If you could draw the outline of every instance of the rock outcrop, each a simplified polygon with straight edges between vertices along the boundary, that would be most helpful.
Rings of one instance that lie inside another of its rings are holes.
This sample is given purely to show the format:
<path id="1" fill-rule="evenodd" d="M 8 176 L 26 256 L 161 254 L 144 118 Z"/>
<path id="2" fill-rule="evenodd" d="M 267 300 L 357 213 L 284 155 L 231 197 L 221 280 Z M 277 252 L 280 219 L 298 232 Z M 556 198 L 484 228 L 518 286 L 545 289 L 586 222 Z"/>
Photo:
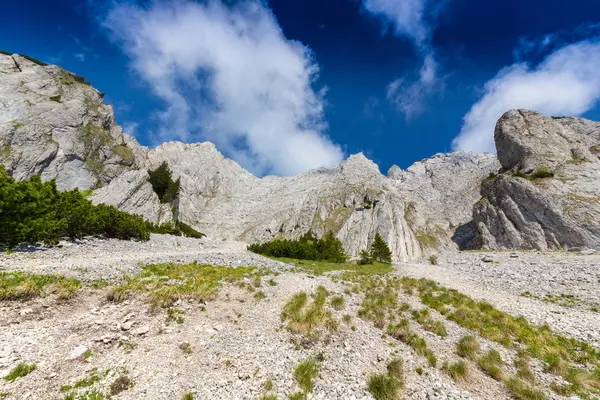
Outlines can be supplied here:
<path id="1" fill-rule="evenodd" d="M 140 147 L 135 140 L 124 135 L 121 129 L 115 122 L 112 107 L 102 103 L 103 94 L 84 82 L 83 77 L 79 77 L 56 66 L 43 66 L 17 54 L 10 56 L 0 54 L 0 161 L 11 175 L 18 179 L 24 179 L 39 174 L 45 179 L 56 178 L 59 189 L 92 188 L 107 183 L 115 177 L 136 166 L 132 147 Z"/>
<path id="2" fill-rule="evenodd" d="M 568 249 L 585 247 L 600 248 L 600 161 L 597 156 L 600 145 L 600 123 L 578 118 L 547 118 L 536 112 L 523 110 L 511 110 L 502 116 L 496 125 L 495 138 L 499 159 L 503 169 L 501 173 L 484 180 L 481 187 L 482 197 L 475 206 L 473 218 L 477 228 L 477 234 L 473 246 L 477 248 L 502 249 Z"/>
<path id="3" fill-rule="evenodd" d="M 377 231 L 387 241 L 396 261 L 405 261 L 433 253 L 471 247 L 544 249 L 551 248 L 600 247 L 600 197 L 598 181 L 600 170 L 600 123 L 576 118 L 546 118 L 535 112 L 520 110 L 507 112 L 499 121 L 495 133 L 498 156 L 460 152 L 438 155 L 417 162 L 405 171 L 393 165 L 386 176 L 381 175 L 377 165 L 361 154 L 353 155 L 336 167 L 318 169 L 293 177 L 256 177 L 220 153 L 212 143 L 185 144 L 171 141 L 152 149 L 141 146 L 115 123 L 112 107 L 102 103 L 103 95 L 79 77 L 56 66 L 45 66 L 18 55 L 0 55 L 0 161 L 14 178 L 23 179 L 40 173 L 43 180 L 56 179 L 59 189 L 94 189 L 90 198 L 94 203 L 107 203 L 127 212 L 139 214 L 156 223 L 180 220 L 214 238 L 257 242 L 279 237 L 298 238 L 310 229 L 320 236 L 331 230 L 341 239 L 348 254 L 354 256 L 369 247 Z M 165 161 L 181 182 L 179 197 L 169 204 L 161 204 L 148 181 L 148 169 L 155 168 Z"/>
<path id="4" fill-rule="evenodd" d="M 481 154 L 465 152 L 455 152 L 447 154 L 437 154 L 430 158 L 416 162 L 405 171 L 393 165 L 388 172 L 388 177 L 392 179 L 406 203 L 406 219 L 423 249 L 428 253 L 465 248 L 475 235 L 475 226 L 471 223 L 473 206 L 481 197 L 479 189 L 481 181 L 491 173 L 497 172 L 500 166 L 497 158 L 490 154 Z"/>

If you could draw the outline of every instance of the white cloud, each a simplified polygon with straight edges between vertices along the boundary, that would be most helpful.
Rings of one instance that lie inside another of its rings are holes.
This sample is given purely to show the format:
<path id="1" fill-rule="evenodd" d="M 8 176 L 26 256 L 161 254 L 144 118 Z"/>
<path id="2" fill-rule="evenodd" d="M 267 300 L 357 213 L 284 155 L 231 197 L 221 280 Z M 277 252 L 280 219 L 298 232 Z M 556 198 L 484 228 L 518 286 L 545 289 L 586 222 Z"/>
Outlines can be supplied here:
<path id="1" fill-rule="evenodd" d="M 158 114 L 160 123 L 159 136 L 162 140 L 179 139 L 185 141 L 209 139 L 241 164 L 255 173 L 293 174 L 317 167 L 337 164 L 343 157 L 342 150 L 324 135 L 326 127 L 323 117 L 324 91 L 316 92 L 311 88 L 319 70 L 309 49 L 300 43 L 285 38 L 272 13 L 257 1 L 246 1 L 229 7 L 215 0 L 203 4 L 187 1 L 168 2 L 158 1 L 145 8 L 118 2 L 103 21 L 131 59 L 133 68 L 168 106 Z"/>
<path id="2" fill-rule="evenodd" d="M 464 150 L 495 153 L 494 137 L 494 128 L 499 117 L 508 110 L 522 108 L 535 110 L 547 115 L 561 115 L 578 116 L 594 107 L 600 98 L 600 74 L 597 69 L 600 64 L 600 41 L 583 41 L 563 47 L 548 56 L 536 68 L 521 62 L 504 68 L 492 79 L 485 84 L 482 97 L 465 116 L 460 134 L 453 141 L 453 149 Z"/>
<path id="3" fill-rule="evenodd" d="M 429 34 L 429 29 L 423 19 L 426 0 L 363 0 L 363 5 L 369 13 L 382 17 L 387 22 L 392 23 L 396 34 L 399 36 L 408 36 L 412 38 L 418 46 L 422 45 L 428 40 Z"/>
<path id="4" fill-rule="evenodd" d="M 123 132 L 127 135 L 131 137 L 135 137 L 139 127 L 138 123 L 132 122 L 134 123 L 127 123 L 123 124 Z"/>
<path id="5" fill-rule="evenodd" d="M 383 18 L 386 23 L 393 25 L 395 34 L 401 37 L 406 36 L 413 40 L 423 62 L 415 80 L 407 74 L 402 77 L 394 80 L 387 86 L 387 99 L 409 120 L 425 111 L 427 98 L 434 92 L 442 87 L 437 74 L 440 67 L 435 59 L 435 53 L 431 45 L 431 28 L 425 20 L 424 15 L 428 0 L 363 0 L 364 9 L 372 14 Z"/>
<path id="6" fill-rule="evenodd" d="M 76 53 L 75 52 L 74 57 L 77 59 L 81 62 L 85 61 L 85 54 L 83 53 Z"/>
<path id="7" fill-rule="evenodd" d="M 432 55 L 428 54 L 425 58 L 417 79 L 411 82 L 403 78 L 397 79 L 389 84 L 387 90 L 387 96 L 388 100 L 395 104 L 398 110 L 403 113 L 406 119 L 409 120 L 420 114 L 424 111 L 427 98 L 433 91 L 439 87 L 437 75 L 437 63 Z"/>

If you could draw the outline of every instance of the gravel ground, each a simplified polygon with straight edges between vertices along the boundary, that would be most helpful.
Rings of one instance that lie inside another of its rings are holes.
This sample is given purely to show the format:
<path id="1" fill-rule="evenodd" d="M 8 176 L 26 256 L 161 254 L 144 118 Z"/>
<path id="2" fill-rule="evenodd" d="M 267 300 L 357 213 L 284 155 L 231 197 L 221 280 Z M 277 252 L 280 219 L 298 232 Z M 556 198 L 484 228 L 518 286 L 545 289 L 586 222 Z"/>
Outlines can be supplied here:
<path id="1" fill-rule="evenodd" d="M 308 399 L 372 399 L 365 385 L 370 374 L 385 371 L 387 362 L 397 356 L 404 360 L 405 398 L 423 400 L 511 399 L 503 385 L 484 374 L 470 361 L 471 379 L 462 383 L 453 382 L 440 368 L 443 361 L 456 361 L 455 346 L 460 337 L 472 333 L 432 311 L 432 317 L 445 323 L 449 335 L 442 339 L 411 321 L 411 329 L 423 337 L 438 359 L 437 368 L 428 366 L 427 361 L 406 345 L 385 335 L 371 323 L 356 316 L 363 295 L 344 293 L 345 285 L 329 278 L 290 271 L 291 266 L 248 253 L 243 243 L 190 239 L 153 234 L 151 241 L 143 243 L 96 239 L 63 244 L 61 248 L 31 249 L 0 255 L 0 269 L 74 276 L 84 280 L 117 279 L 140 270 L 139 264 L 163 262 L 196 262 L 218 265 L 253 265 L 271 269 L 276 274 L 264 279 L 261 289 L 267 297 L 259 301 L 250 292 L 235 285 L 225 285 L 216 299 L 205 304 L 195 301 L 181 301 L 175 306 L 183 311 L 184 323 L 167 322 L 165 310 L 151 310 L 145 298 L 136 297 L 119 304 L 105 301 L 106 289 L 83 288 L 75 298 L 61 302 L 51 296 L 27 301 L 0 302 L 0 376 L 4 376 L 20 361 L 37 364 L 37 370 L 11 384 L 0 379 L 0 393 L 9 393 L 6 399 L 62 399 L 61 386 L 89 377 L 95 369 L 110 372 L 91 387 L 105 389 L 119 376 L 125 374 L 136 384 L 112 399 L 180 399 L 185 392 L 195 393 L 195 399 L 257 399 L 265 393 L 264 382 L 272 380 L 277 398 L 284 399 L 299 389 L 292 372 L 298 363 L 310 357 L 323 358 L 314 390 Z M 441 257 L 437 266 L 421 263 L 403 264 L 396 267 L 396 274 L 428 278 L 473 297 L 487 300 L 499 308 L 537 323 L 548 323 L 552 328 L 595 344 L 600 343 L 600 314 L 583 307 L 567 308 L 520 295 L 526 291 L 539 295 L 560 291 L 593 302 L 598 300 L 598 255 L 517 253 L 461 253 Z M 294 344 L 294 334 L 283 328 L 280 313 L 286 301 L 297 291 L 313 292 L 318 285 L 324 285 L 330 292 L 344 295 L 346 303 L 344 310 L 330 310 L 340 322 L 339 331 L 307 348 Z M 511 371 L 515 352 L 481 338 L 482 349 L 498 349 Z M 533 363 L 538 381 L 547 386 L 558 378 L 544 373 L 540 364 Z M 415 309 L 424 308 L 418 297 L 399 293 L 399 301 L 408 303 Z M 340 321 L 343 314 L 353 315 L 351 324 Z M 192 351 L 186 354 L 179 346 L 189 342 Z M 548 399 L 565 399 L 547 390 Z M 265 282 L 270 277 L 277 283 L 273 287 Z M 91 355 L 87 358 L 79 356 L 86 349 Z"/>
<path id="2" fill-rule="evenodd" d="M 600 313 L 592 310 L 590 304 L 600 303 L 600 254 L 584 255 L 565 252 L 548 253 L 534 252 L 504 252 L 494 253 L 464 252 L 440 256 L 439 265 L 431 265 L 425 262 L 400 265 L 398 272 L 403 275 L 431 279 L 445 286 L 458 290 L 471 297 L 488 301 L 500 309 L 515 315 L 522 315 L 532 322 L 538 324 L 546 323 L 556 330 L 600 347 Z M 584 306 L 567 307 L 524 296 L 525 291 L 540 296 L 547 294 L 569 294 L 586 301 Z"/>
<path id="3" fill-rule="evenodd" d="M 89 281 L 100 279 L 109 280 L 139 272 L 141 265 L 149 263 L 184 263 L 197 262 L 201 264 L 263 267 L 278 271 L 290 269 L 287 265 L 246 251 L 246 244 L 239 242 L 188 238 L 169 235 L 152 234 L 148 242 L 137 242 L 112 239 L 91 239 L 74 242 L 61 242 L 58 247 L 46 248 L 24 248 L 11 254 L 0 253 L 0 270 L 15 270 L 41 274 L 59 274 Z"/>

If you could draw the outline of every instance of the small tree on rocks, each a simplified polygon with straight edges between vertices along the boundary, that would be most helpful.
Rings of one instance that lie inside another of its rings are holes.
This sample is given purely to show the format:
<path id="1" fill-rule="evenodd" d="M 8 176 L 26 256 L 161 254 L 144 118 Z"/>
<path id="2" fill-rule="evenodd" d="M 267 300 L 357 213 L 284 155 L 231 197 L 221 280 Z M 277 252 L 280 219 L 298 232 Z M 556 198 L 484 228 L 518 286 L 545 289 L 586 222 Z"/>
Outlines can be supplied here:
<path id="1" fill-rule="evenodd" d="M 377 232 L 375 235 L 375 237 L 370 249 L 371 259 L 384 263 L 392 263 L 392 255 L 390 250 L 387 244 L 383 239 L 381 235 Z"/>
<path id="2" fill-rule="evenodd" d="M 172 178 L 172 173 L 167 163 L 168 162 L 163 162 L 157 169 L 148 171 L 149 176 L 149 180 L 155 192 L 158 196 L 161 203 L 167 203 L 172 201 L 178 196 L 180 185 L 180 181 L 179 177 L 175 182 Z"/>

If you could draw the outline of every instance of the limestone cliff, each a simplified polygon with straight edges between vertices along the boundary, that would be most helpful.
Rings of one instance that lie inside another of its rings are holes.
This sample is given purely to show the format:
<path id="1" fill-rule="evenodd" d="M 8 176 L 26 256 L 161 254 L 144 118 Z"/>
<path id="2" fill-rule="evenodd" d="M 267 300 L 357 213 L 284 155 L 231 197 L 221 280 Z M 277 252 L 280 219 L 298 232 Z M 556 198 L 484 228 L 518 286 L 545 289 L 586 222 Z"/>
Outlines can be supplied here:
<path id="1" fill-rule="evenodd" d="M 318 236 L 333 230 L 351 257 L 369 246 L 378 231 L 388 243 L 396 261 L 415 259 L 428 254 L 471 247 L 498 248 L 549 248 L 600 247 L 600 159 L 600 123 L 576 118 L 551 119 L 529 111 L 510 111 L 501 118 L 496 129 L 498 156 L 460 152 L 437 155 L 417 162 L 404 171 L 394 165 L 384 177 L 376 165 L 361 154 L 353 155 L 336 167 L 318 169 L 292 177 L 256 177 L 220 153 L 211 142 L 188 144 L 169 142 L 150 150 L 127 136 L 115 122 L 112 107 L 103 103 L 103 95 L 79 77 L 56 66 L 42 65 L 18 55 L 0 55 L 0 161 L 14 178 L 23 179 L 39 173 L 44 180 L 56 178 L 59 189 L 93 189 L 92 202 L 114 205 L 127 212 L 140 214 L 152 222 L 180 220 L 214 238 L 227 238 L 251 242 L 268 240 L 276 237 L 297 238 L 311 228 Z M 166 160 L 175 176 L 181 180 L 180 193 L 176 201 L 161 205 L 148 180 L 148 169 L 157 167 Z M 550 178 L 537 178 L 541 170 L 555 174 Z"/>
<path id="2" fill-rule="evenodd" d="M 482 199 L 475 205 L 473 218 L 478 230 L 474 247 L 496 249 L 549 249 L 600 248 L 600 161 L 598 157 L 600 146 L 600 123 L 578 118 L 547 118 L 536 112 L 524 110 L 511 110 L 503 115 L 498 122 L 495 131 L 495 139 L 499 159 L 503 169 L 500 174 L 491 176 L 483 182 L 481 187 Z"/>
<path id="3" fill-rule="evenodd" d="M 83 79 L 57 66 L 43 66 L 16 54 L 11 56 L 0 54 L 0 161 L 14 178 L 23 179 L 40 173 L 44 179 L 56 178 L 59 189 L 79 188 L 84 189 L 96 187 L 109 182 L 115 177 L 135 167 L 134 149 L 140 147 L 135 140 L 124 135 L 121 129 L 115 122 L 112 107 L 102 103 L 103 94 L 85 83 Z"/>

